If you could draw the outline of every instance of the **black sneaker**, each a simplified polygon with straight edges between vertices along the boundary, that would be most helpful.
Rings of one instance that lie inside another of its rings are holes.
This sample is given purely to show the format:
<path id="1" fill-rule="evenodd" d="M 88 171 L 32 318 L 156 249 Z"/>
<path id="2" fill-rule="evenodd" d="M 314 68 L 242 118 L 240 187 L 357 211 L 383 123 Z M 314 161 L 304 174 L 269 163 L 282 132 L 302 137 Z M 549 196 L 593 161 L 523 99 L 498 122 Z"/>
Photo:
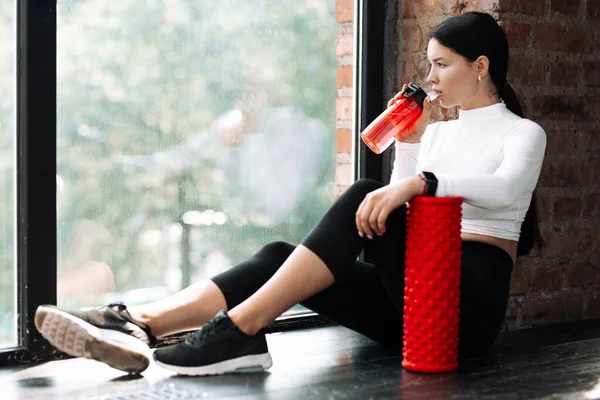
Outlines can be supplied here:
<path id="1" fill-rule="evenodd" d="M 84 357 L 103 362 L 114 368 L 131 373 L 142 373 L 149 365 L 150 344 L 154 344 L 156 340 L 152 335 L 148 326 L 134 320 L 126 309 L 126 305 L 113 303 L 102 307 L 73 311 L 62 310 L 55 306 L 49 305 L 40 305 L 36 311 L 34 322 L 37 329 L 45 339 L 59 350 L 74 357 Z"/>
<path id="2" fill-rule="evenodd" d="M 204 324 L 201 329 L 188 336 L 185 341 L 178 344 L 157 349 L 153 354 L 154 359 L 158 365 L 184 375 L 214 375 L 235 372 L 261 371 L 272 366 L 272 360 L 268 351 L 265 334 L 261 332 L 253 336 L 248 335 L 241 331 L 231 320 L 225 311 L 221 310 L 214 318 Z"/>

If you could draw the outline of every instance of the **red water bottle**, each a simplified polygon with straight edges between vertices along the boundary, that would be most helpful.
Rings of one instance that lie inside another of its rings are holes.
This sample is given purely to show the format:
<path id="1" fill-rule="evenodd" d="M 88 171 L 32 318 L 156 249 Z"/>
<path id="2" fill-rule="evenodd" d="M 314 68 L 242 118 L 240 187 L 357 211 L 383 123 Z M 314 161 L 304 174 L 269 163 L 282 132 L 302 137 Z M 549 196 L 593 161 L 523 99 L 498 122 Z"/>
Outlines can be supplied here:
<path id="1" fill-rule="evenodd" d="M 407 223 L 403 328 L 403 359 L 402 364 L 405 369 L 418 372 L 449 372 L 458 368 L 458 343 L 462 242 L 461 237 L 462 197 L 443 197 L 417 196 L 410 201 L 407 213 Z"/>
<path id="2" fill-rule="evenodd" d="M 373 121 L 367 127 L 361 134 L 362 141 L 373 151 L 377 154 L 380 154 L 388 148 L 393 142 L 395 137 L 400 137 L 400 133 L 411 128 L 423 113 L 423 103 L 428 96 L 433 100 L 435 95 L 433 92 L 428 95 L 418 84 L 410 83 L 407 88 L 402 94 L 401 98 L 397 100 Z"/>

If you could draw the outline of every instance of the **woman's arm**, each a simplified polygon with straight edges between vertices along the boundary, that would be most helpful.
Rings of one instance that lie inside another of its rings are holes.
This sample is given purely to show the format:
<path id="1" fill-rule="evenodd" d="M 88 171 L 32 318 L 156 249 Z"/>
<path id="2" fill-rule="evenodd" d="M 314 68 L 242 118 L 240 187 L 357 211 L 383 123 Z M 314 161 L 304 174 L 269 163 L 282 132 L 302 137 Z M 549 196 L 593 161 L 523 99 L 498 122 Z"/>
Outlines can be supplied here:
<path id="1" fill-rule="evenodd" d="M 395 146 L 395 156 L 390 183 L 396 182 L 402 179 L 415 175 L 418 157 L 421 146 L 421 143 L 417 143 L 413 144 L 400 142 L 396 141 Z"/>
<path id="2" fill-rule="evenodd" d="M 395 156 L 390 183 L 396 182 L 406 178 L 413 177 L 417 174 L 419 165 L 418 161 L 423 152 L 427 152 L 428 140 L 437 128 L 440 122 L 438 122 L 427 125 L 421 137 L 420 142 L 416 143 L 408 143 L 396 141 L 395 146 Z"/>
<path id="3" fill-rule="evenodd" d="M 434 172 L 439 181 L 436 196 L 444 197 L 457 196 L 463 197 L 465 202 L 484 209 L 498 209 L 505 208 L 514 203 L 517 199 L 533 181 L 538 179 L 546 148 L 546 135 L 542 127 L 526 119 L 506 141 L 504 147 L 504 159 L 494 174 L 478 174 L 476 170 L 470 175 L 452 175 L 440 174 Z"/>

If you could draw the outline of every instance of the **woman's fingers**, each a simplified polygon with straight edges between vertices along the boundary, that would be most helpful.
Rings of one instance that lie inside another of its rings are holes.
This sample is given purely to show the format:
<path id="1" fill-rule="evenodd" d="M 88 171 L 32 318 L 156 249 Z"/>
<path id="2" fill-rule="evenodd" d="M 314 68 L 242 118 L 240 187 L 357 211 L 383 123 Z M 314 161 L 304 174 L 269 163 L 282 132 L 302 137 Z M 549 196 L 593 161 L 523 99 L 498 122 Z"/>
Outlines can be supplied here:
<path id="1" fill-rule="evenodd" d="M 390 213 L 390 211 L 387 207 L 383 207 L 380 211 L 377 217 L 377 227 L 379 235 L 383 235 L 385 233 L 386 229 L 386 223 Z"/>
<path id="2" fill-rule="evenodd" d="M 367 196 L 361 204 L 358 209 L 356 215 L 356 223 L 359 236 L 363 237 L 365 235 L 370 238 L 372 238 L 373 233 L 368 223 L 368 218 L 371 213 L 373 207 L 373 203 Z"/>
<path id="3" fill-rule="evenodd" d="M 389 100 L 387 106 L 389 107 L 393 105 L 395 101 L 396 101 L 401 98 L 403 94 L 406 90 L 408 86 L 407 84 L 404 84 L 400 92 L 397 93 L 393 98 Z"/>
<path id="4" fill-rule="evenodd" d="M 405 83 L 402 87 L 401 91 L 397 93 L 394 97 L 394 100 L 397 100 L 401 98 L 408 87 L 407 83 L 406 85 Z"/>
<path id="5" fill-rule="evenodd" d="M 376 202 L 368 200 L 364 200 L 356 214 L 356 223 L 359 236 L 363 237 L 366 236 L 371 240 L 375 234 L 380 236 L 384 234 L 386 229 L 385 226 L 390 211 L 380 202 Z"/>
<path id="6" fill-rule="evenodd" d="M 369 222 L 369 218 L 372 212 L 373 207 L 368 205 L 363 211 L 361 217 L 361 224 L 363 231 L 364 235 L 365 235 L 370 239 L 372 239 L 374 235 L 373 231 Z"/>
<path id="7" fill-rule="evenodd" d="M 363 208 L 364 210 L 366 199 L 363 199 L 363 200 L 359 206 L 355 215 L 355 222 L 359 236 L 363 238 L 364 232 L 364 231 L 362 227 L 362 223 L 361 218 Z"/>
<path id="8" fill-rule="evenodd" d="M 383 207 L 381 203 L 380 203 L 376 205 L 375 205 L 372 210 L 368 218 L 369 227 L 378 235 L 382 235 L 383 233 L 381 228 L 380 230 L 379 221 L 380 216 L 384 207 Z"/>
<path id="9" fill-rule="evenodd" d="M 360 238 L 366 236 L 370 239 L 373 239 L 375 233 L 380 236 L 386 232 L 386 226 L 387 220 L 392 210 L 390 206 L 381 193 L 375 193 L 375 195 L 369 193 L 361 203 L 359 206 L 355 215 L 355 221 Z"/>

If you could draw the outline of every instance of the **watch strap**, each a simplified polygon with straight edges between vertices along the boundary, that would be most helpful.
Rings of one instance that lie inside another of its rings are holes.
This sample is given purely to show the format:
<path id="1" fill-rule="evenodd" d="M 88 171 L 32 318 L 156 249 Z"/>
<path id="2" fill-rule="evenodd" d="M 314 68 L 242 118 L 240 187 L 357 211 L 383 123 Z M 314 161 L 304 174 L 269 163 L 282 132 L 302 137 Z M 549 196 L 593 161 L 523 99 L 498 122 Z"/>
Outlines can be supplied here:
<path id="1" fill-rule="evenodd" d="M 435 196 L 437 191 L 438 181 L 434 174 L 431 172 L 425 171 L 423 171 L 419 174 L 421 178 L 425 183 L 425 187 L 423 195 L 430 196 Z"/>

